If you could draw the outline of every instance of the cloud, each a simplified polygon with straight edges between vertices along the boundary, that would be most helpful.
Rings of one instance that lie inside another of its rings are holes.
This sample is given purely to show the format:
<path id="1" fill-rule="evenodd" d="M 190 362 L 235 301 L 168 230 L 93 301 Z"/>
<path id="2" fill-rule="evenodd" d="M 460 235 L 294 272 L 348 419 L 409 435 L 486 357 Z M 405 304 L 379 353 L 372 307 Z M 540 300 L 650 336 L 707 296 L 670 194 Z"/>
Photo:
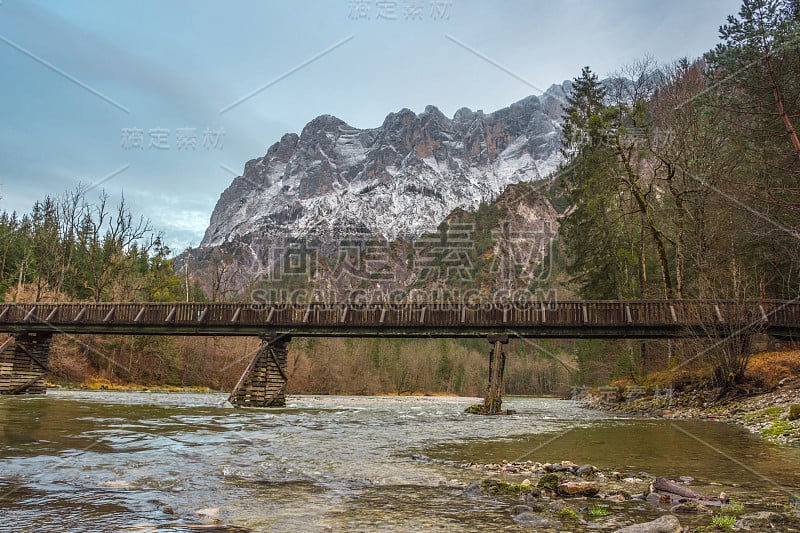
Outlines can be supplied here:
<path id="1" fill-rule="evenodd" d="M 5 74 L 0 110 L 0 207 L 24 211 L 45 194 L 58 194 L 82 181 L 89 183 L 128 163 L 130 168 L 103 185 L 117 198 L 124 189 L 132 208 L 151 218 L 171 244 L 198 244 L 217 198 L 233 178 L 219 168 L 220 162 L 240 173 L 246 161 L 260 156 L 287 131 L 299 132 L 316 115 L 330 113 L 359 128 L 379 126 L 387 113 L 406 107 L 419 111 L 431 103 L 449 115 L 462 106 L 492 111 L 533 93 L 531 88 L 452 44 L 443 35 L 454 35 L 543 89 L 577 75 L 586 63 L 602 74 L 646 52 L 666 61 L 688 53 L 698 55 L 715 44 L 717 25 L 738 8 L 738 0 L 680 1 L 652 4 L 634 0 L 488 3 L 476 0 L 453 2 L 449 18 L 434 21 L 426 9 L 422 20 L 362 20 L 351 19 L 348 2 L 162 2 L 73 0 L 72 2 L 5 2 L 0 13 L 0 33 L 83 83 L 101 92 L 131 111 L 126 113 L 10 46 L 0 42 L 0 66 Z M 176 130 L 218 128 L 226 131 L 222 150 L 178 150 L 175 146 Z M 169 130 L 172 144 L 169 150 L 130 150 L 121 146 L 122 130 L 128 128 Z M 222 116 L 219 109 L 295 67 L 351 33 L 355 37 L 339 49 L 299 70 Z"/>

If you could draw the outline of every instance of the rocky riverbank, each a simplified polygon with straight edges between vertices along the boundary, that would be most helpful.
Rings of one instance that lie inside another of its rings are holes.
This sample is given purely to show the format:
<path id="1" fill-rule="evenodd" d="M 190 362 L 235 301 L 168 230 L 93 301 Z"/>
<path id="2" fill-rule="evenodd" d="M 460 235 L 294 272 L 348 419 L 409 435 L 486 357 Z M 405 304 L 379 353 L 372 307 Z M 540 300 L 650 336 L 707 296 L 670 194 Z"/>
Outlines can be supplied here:
<path id="1" fill-rule="evenodd" d="M 519 527 L 539 531 L 614 531 L 618 533 L 680 533 L 730 530 L 753 531 L 800 531 L 799 500 L 790 500 L 769 510 L 746 502 L 733 501 L 723 492 L 713 495 L 703 494 L 693 487 L 693 479 L 686 477 L 674 481 L 642 472 L 602 471 L 592 465 L 579 465 L 569 461 L 550 463 L 504 461 L 500 463 L 484 464 L 466 463 L 455 466 L 482 473 L 485 477 L 470 484 L 466 491 L 468 498 L 488 495 L 508 501 L 511 520 Z"/>
<path id="2" fill-rule="evenodd" d="M 642 387 L 602 387 L 598 389 L 581 391 L 578 398 L 585 407 L 637 416 L 658 417 L 677 419 L 712 419 L 739 424 L 768 441 L 791 446 L 800 446 L 800 377 L 789 377 L 780 381 L 775 388 L 767 392 L 753 393 L 746 396 L 717 400 L 720 391 L 713 389 L 676 391 L 660 388 L 646 389 Z"/>

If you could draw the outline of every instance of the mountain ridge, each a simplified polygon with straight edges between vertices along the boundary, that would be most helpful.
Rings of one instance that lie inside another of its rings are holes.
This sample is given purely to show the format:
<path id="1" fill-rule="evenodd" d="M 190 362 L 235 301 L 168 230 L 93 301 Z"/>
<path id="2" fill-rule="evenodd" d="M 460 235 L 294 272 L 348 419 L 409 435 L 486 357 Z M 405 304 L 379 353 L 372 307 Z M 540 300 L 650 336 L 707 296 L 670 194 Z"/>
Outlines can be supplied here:
<path id="1" fill-rule="evenodd" d="M 354 232 L 369 232 L 391 240 L 399 238 L 412 239 L 433 230 L 455 209 L 475 210 L 479 204 L 492 201 L 510 184 L 543 179 L 557 169 L 563 158 L 559 151 L 561 105 L 570 82 L 551 86 L 542 96 L 531 96 L 488 114 L 462 107 L 449 118 L 431 104 L 418 114 L 406 108 L 388 114 L 380 127 L 357 129 L 334 115 L 320 115 L 305 125 L 300 134 L 286 133 L 260 157 L 246 162 L 242 175 L 235 178 L 218 199 L 200 247 L 213 247 L 245 238 L 271 239 L 285 234 L 324 240 Z"/>

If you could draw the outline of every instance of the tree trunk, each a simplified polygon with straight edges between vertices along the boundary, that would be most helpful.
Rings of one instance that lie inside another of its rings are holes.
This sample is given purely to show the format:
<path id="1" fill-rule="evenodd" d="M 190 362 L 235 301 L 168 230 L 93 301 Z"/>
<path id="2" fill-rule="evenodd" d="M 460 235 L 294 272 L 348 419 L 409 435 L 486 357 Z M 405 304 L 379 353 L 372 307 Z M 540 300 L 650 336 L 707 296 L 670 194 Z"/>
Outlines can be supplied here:
<path id="1" fill-rule="evenodd" d="M 785 109 L 784 102 L 775 78 L 771 60 L 769 46 L 767 45 L 766 49 L 765 60 L 770 80 L 770 84 L 774 95 L 779 114 L 783 121 L 787 132 L 789 136 L 795 152 L 795 157 L 800 158 L 800 140 Z"/>

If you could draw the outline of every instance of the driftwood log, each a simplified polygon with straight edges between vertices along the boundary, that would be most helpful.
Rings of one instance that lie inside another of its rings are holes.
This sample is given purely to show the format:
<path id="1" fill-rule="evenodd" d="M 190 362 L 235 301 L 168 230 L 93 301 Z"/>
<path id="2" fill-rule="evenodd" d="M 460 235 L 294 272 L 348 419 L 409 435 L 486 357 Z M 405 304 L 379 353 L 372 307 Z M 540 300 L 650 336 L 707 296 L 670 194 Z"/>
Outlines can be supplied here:
<path id="1" fill-rule="evenodd" d="M 713 505 L 720 505 L 726 502 L 717 497 L 711 497 L 701 494 L 682 484 L 674 482 L 662 477 L 657 477 L 652 484 L 653 491 L 671 496 L 675 500 L 687 499 L 688 500 L 693 500 Z"/>

